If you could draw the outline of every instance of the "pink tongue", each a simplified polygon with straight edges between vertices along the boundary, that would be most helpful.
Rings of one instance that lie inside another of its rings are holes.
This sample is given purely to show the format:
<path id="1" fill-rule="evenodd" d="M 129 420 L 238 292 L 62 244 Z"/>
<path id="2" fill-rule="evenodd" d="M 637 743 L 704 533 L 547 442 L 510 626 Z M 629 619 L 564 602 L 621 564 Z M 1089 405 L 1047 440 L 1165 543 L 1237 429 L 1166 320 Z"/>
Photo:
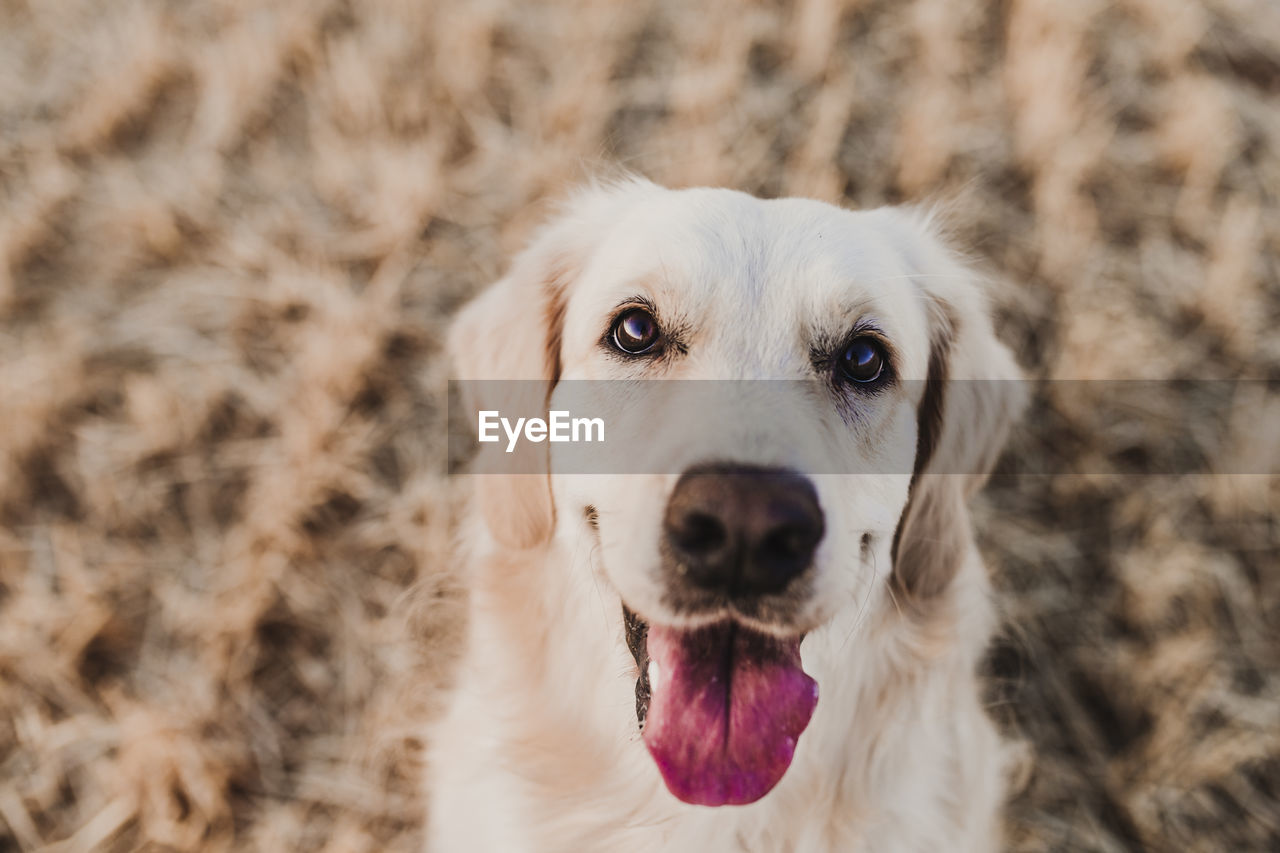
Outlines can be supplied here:
<path id="1" fill-rule="evenodd" d="M 801 669 L 798 638 L 783 641 L 727 622 L 690 632 L 650 625 L 646 650 L 658 668 L 642 736 L 670 791 L 684 802 L 702 805 L 746 804 L 760 799 L 776 785 L 790 765 L 799 735 L 805 730 L 817 703 L 818 684 Z"/>

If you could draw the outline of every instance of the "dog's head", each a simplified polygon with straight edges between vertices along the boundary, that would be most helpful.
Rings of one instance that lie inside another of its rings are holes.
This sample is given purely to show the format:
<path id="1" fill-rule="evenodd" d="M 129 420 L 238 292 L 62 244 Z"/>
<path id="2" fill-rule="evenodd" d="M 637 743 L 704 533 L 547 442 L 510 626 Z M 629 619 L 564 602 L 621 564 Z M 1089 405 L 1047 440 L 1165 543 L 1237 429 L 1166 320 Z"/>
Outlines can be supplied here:
<path id="1" fill-rule="evenodd" d="M 855 213 L 806 199 L 760 200 L 729 190 L 668 190 L 637 180 L 587 190 L 574 199 L 517 259 L 508 275 L 462 312 L 449 342 L 460 379 L 524 379 L 538 409 L 553 408 L 566 380 L 595 380 L 591 414 L 629 425 L 609 442 L 623 445 L 648 473 L 586 474 L 558 471 L 554 445 L 535 445 L 544 472 L 477 478 L 478 502 L 493 537 L 506 548 L 534 548 L 559 537 L 590 539 L 598 579 L 616 591 L 625 615 L 625 638 L 637 662 L 637 712 L 646 742 L 670 790 L 684 801 L 713 805 L 754 802 L 780 781 L 817 701 L 818 686 L 800 667 L 800 640 L 844 612 L 927 605 L 946 593 L 970 545 L 963 500 L 987 475 L 1020 402 L 1015 385 L 1016 365 L 995 338 L 975 277 L 942 246 L 926 217 L 894 208 Z M 689 398 L 694 382 L 654 383 L 638 396 L 634 380 L 722 380 L 702 386 L 715 404 Z"/>

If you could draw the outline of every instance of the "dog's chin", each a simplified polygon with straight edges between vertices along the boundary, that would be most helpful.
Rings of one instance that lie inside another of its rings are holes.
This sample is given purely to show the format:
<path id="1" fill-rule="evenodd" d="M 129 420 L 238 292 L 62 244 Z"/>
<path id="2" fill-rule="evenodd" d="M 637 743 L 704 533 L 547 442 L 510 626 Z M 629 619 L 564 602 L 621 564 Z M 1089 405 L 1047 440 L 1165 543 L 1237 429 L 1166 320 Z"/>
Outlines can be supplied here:
<path id="1" fill-rule="evenodd" d="M 680 628 L 647 623 L 624 607 L 627 642 L 640 670 L 636 688 L 636 712 L 644 741 L 670 792 L 684 802 L 704 806 L 741 805 L 759 801 L 777 785 L 791 764 L 799 738 L 809 722 L 818 701 L 818 684 L 802 670 L 799 648 L 803 635 L 775 636 L 731 618 L 692 628 Z"/>

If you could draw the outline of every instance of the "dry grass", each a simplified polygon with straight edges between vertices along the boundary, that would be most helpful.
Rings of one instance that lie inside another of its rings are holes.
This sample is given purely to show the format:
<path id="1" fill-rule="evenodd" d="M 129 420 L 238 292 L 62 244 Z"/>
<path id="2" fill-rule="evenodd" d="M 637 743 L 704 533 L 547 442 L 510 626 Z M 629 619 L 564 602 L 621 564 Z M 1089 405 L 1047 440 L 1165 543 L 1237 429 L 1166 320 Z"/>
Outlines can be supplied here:
<path id="1" fill-rule="evenodd" d="M 959 240 L 1010 283 L 999 292 L 1002 329 L 1034 376 L 1061 378 L 1280 376 L 1280 7 L 1269 0 L 1009 0 L 520 3 L 516 0 L 205 3 L 0 0 L 0 850 L 412 850 L 421 841 L 413 719 L 432 712 L 460 618 L 446 558 L 440 335 L 450 311 L 497 273 L 558 191 L 615 162 L 671 184 L 724 184 L 763 194 L 806 194 L 860 206 L 939 196 L 952 198 Z M 1083 475 L 1000 479 L 978 511 L 1014 627 L 990 659 L 994 711 L 1034 746 L 1038 762 L 1007 814 L 1012 850 L 1260 850 L 1280 847 L 1280 583 L 1276 477 L 1134 477 L 1132 460 L 1172 452 L 1181 425 L 1137 436 L 1113 430 L 1086 385 L 1045 389 L 1015 460 L 1046 452 L 1078 459 Z M 1240 459 L 1279 459 L 1280 404 L 1259 385 L 1235 405 L 1209 469 L 1240 470 Z"/>

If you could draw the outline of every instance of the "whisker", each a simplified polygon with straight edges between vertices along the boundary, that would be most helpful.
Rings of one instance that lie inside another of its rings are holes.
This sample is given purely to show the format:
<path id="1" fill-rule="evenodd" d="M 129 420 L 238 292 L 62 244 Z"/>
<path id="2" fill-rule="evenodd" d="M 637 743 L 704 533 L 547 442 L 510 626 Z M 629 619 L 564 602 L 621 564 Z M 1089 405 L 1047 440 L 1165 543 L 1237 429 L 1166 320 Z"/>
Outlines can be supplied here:
<path id="1" fill-rule="evenodd" d="M 843 652 L 845 646 L 860 625 L 864 617 L 867 604 L 874 587 L 874 583 L 867 583 L 867 588 L 854 623 L 846 636 L 837 653 Z M 872 577 L 875 578 L 875 555 L 872 551 L 871 559 Z"/>

